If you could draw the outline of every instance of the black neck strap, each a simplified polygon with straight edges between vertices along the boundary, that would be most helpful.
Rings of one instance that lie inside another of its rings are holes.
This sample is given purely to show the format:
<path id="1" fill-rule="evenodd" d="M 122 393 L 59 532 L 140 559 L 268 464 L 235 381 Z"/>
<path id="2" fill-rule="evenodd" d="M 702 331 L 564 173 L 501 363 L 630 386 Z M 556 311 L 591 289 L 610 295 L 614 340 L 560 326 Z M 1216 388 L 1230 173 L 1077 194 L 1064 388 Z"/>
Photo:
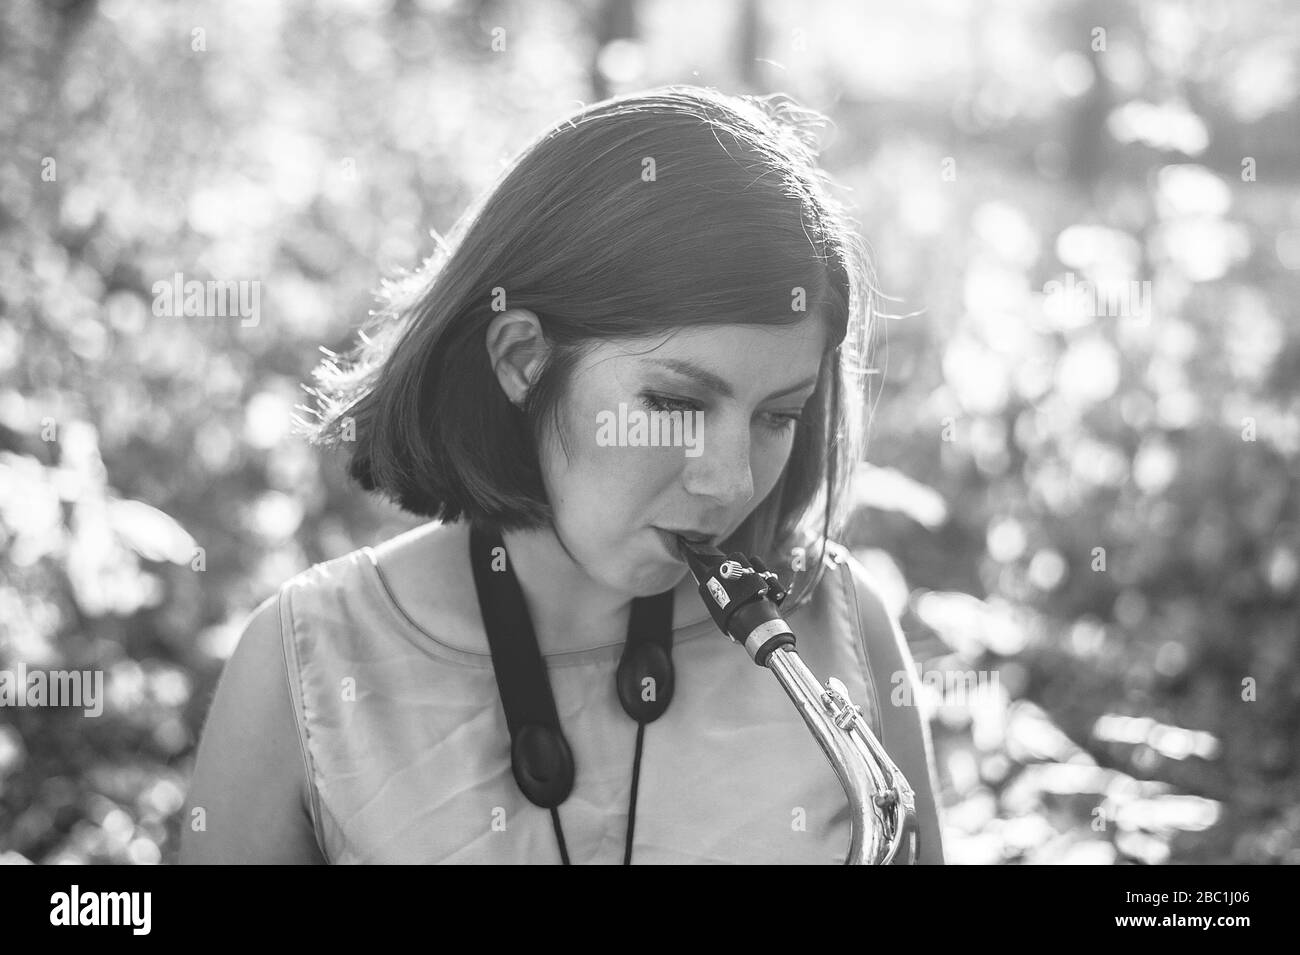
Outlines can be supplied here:
<path id="1" fill-rule="evenodd" d="M 520 585 L 511 566 L 499 532 L 470 525 L 471 566 L 494 669 L 510 735 L 512 771 L 521 791 L 534 804 L 550 810 L 563 863 L 569 862 L 557 809 L 572 792 L 576 770 L 571 750 L 561 728 L 545 666 Z M 641 755 L 645 726 L 662 715 L 673 698 L 674 678 L 671 658 L 673 591 L 633 600 L 627 638 L 615 681 L 624 710 L 639 724 L 634 760 L 624 862 L 630 863 Z"/>

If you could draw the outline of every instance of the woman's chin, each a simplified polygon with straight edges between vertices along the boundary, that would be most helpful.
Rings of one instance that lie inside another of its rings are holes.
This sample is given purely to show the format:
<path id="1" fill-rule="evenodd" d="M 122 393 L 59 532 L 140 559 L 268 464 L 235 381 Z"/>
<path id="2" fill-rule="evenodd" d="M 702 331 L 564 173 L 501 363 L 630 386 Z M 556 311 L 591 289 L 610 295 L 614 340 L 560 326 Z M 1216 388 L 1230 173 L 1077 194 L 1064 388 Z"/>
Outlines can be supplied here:
<path id="1" fill-rule="evenodd" d="M 685 575 L 689 573 L 689 568 L 683 560 L 661 555 L 652 555 L 652 557 L 635 566 L 621 582 L 618 589 L 638 597 L 653 596 L 675 588 Z"/>

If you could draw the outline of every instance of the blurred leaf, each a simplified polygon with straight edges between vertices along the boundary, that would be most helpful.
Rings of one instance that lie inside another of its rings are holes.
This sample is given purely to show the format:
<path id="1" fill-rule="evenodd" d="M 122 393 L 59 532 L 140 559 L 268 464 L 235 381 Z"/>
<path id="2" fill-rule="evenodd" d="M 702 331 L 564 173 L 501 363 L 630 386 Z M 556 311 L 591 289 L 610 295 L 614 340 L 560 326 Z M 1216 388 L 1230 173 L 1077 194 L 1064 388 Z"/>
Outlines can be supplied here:
<path id="1" fill-rule="evenodd" d="M 143 558 L 155 562 L 167 561 L 178 564 L 188 564 L 192 557 L 196 543 L 177 521 L 161 511 L 140 501 L 119 499 L 109 502 L 108 511 L 110 525 L 120 540 Z"/>

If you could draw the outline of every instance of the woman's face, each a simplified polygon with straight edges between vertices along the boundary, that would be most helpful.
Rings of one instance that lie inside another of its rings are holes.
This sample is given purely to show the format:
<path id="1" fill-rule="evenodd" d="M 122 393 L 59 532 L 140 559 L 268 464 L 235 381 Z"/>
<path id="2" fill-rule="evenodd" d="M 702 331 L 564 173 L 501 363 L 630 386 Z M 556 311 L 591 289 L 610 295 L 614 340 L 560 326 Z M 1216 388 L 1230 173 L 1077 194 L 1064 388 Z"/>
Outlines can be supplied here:
<path id="1" fill-rule="evenodd" d="M 567 452 L 553 431 L 542 444 L 542 470 L 560 541 L 591 578 L 616 591 L 643 597 L 672 588 L 687 570 L 668 532 L 700 533 L 715 543 L 732 534 L 774 487 L 790 455 L 797 419 L 815 389 L 826 337 L 824 323 L 810 319 L 794 326 L 721 325 L 682 329 L 655 340 L 601 342 L 577 364 L 561 409 Z"/>

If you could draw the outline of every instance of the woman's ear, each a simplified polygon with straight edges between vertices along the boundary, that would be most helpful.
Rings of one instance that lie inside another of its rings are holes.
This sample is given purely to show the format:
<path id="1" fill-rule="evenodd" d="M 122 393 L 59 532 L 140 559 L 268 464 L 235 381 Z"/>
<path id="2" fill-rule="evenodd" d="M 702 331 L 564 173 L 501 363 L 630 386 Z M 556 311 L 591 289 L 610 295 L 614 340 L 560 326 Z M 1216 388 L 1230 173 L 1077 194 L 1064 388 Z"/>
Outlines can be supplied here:
<path id="1" fill-rule="evenodd" d="M 533 312 L 523 309 L 511 309 L 494 317 L 488 327 L 485 340 L 491 366 L 505 394 L 512 404 L 521 406 L 543 363 L 550 347 L 546 339 L 539 319 Z"/>

